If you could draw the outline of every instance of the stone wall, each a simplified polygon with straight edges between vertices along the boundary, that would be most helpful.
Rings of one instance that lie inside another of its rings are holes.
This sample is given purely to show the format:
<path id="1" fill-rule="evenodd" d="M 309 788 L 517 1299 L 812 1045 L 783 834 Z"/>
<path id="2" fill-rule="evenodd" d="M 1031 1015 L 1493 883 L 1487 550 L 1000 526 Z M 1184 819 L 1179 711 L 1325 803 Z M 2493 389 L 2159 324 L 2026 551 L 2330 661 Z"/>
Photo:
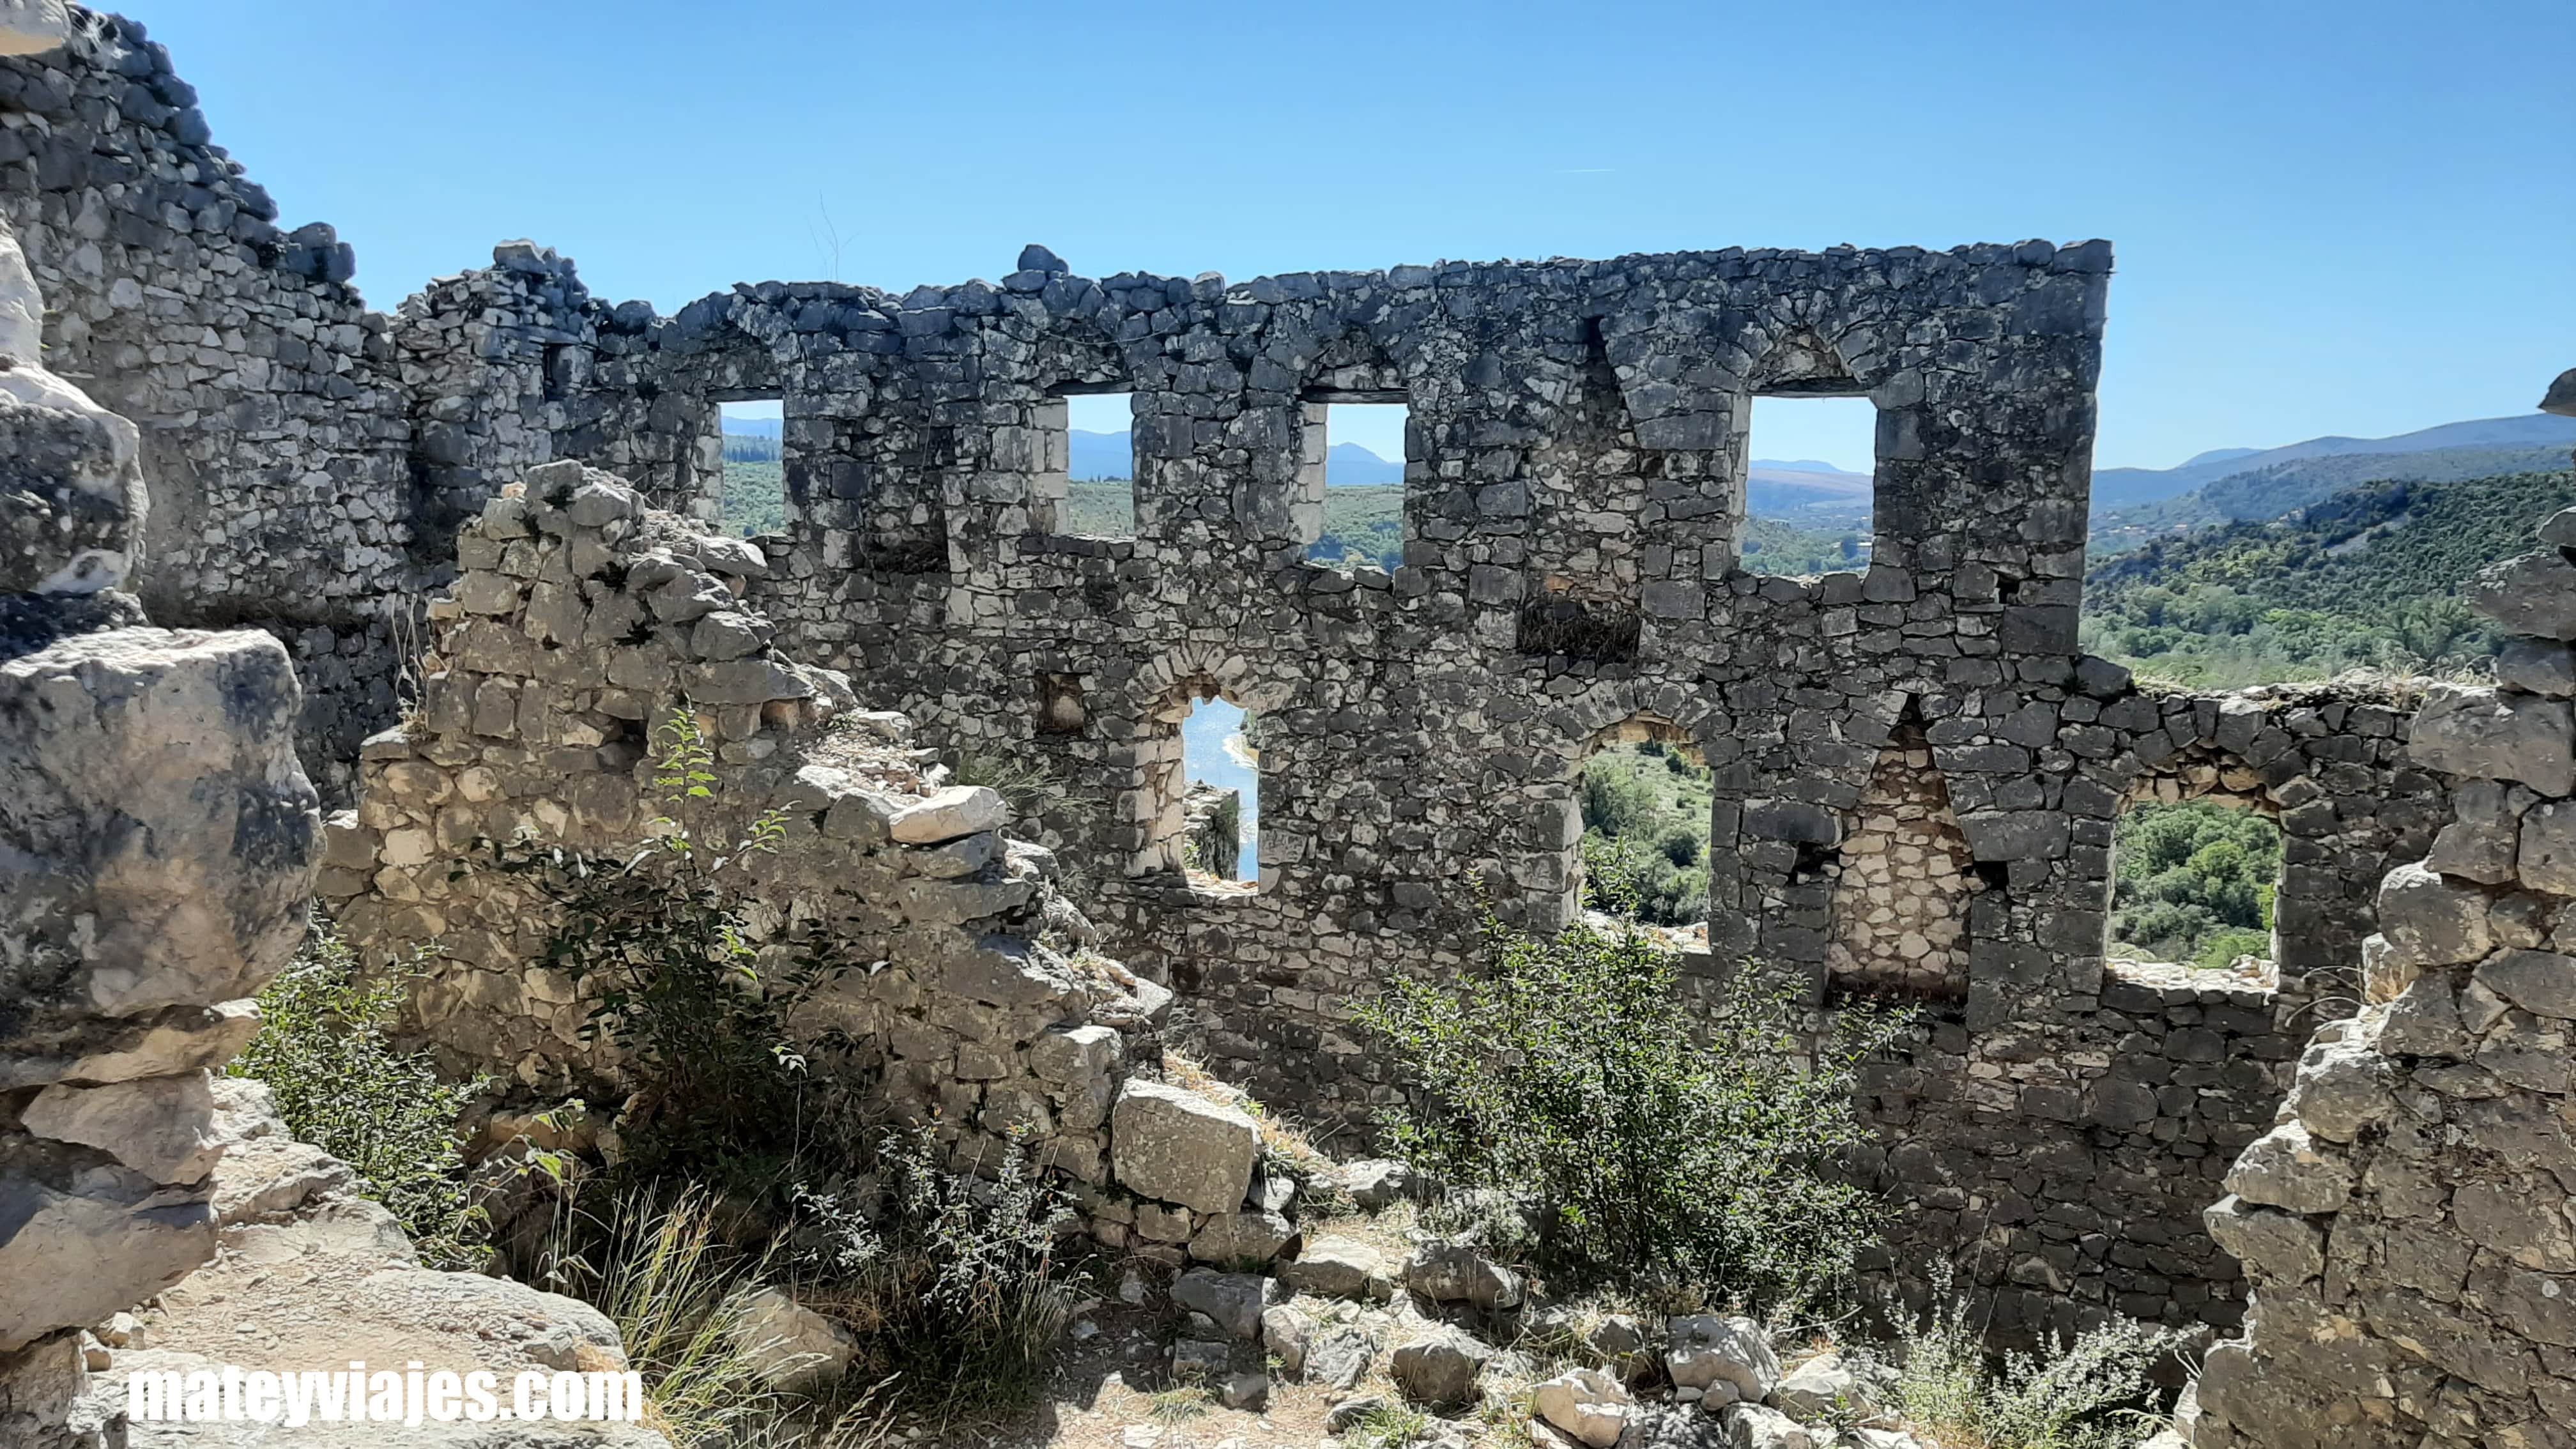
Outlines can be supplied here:
<path id="1" fill-rule="evenodd" d="M 899 715 L 857 713 L 846 679 L 786 660 L 740 595 L 765 566 L 757 549 L 654 510 L 615 477 L 565 461 L 534 468 L 459 532 L 460 578 L 431 606 L 422 711 L 365 743 L 359 805 L 332 818 L 321 896 L 365 961 L 384 965 L 432 950 L 413 1003 L 421 1030 L 460 1067 L 493 1067 L 541 1095 L 618 1085 L 614 1046 L 585 1033 L 604 983 L 575 981 L 545 963 L 548 936 L 563 923 L 529 878 L 497 869 L 488 844 L 523 839 L 601 859 L 629 857 L 668 810 L 708 840 L 740 838 L 751 816 L 776 811 L 776 848 L 737 856 L 735 887 L 754 899 L 749 928 L 773 968 L 820 941 L 843 970 L 800 1008 L 800 1031 L 847 1033 L 897 1109 L 930 1120 L 968 1156 L 1025 1129 L 1044 1158 L 1086 1184 L 1106 1181 L 1107 1117 L 1126 1059 L 1122 1033 L 1159 1015 L 1170 994 L 1085 949 L 1092 928 L 1050 885 L 1052 854 L 1000 835 L 1009 810 L 990 788 L 949 785 Z M 716 758 L 715 800 L 702 807 L 669 800 L 659 786 L 675 714 L 691 720 Z"/>
<path id="2" fill-rule="evenodd" d="M 85 1372 L 78 1334 L 180 1279 L 216 1251 L 215 1165 L 231 1142 L 212 1074 L 258 1027 L 252 996 L 300 941 L 321 835 L 315 795 L 291 748 L 300 695 L 284 649 L 259 632 L 217 634 L 149 628 L 127 585 L 145 505 L 134 428 L 45 371 L 32 322 L 44 312 L 17 244 L 0 234 L 0 724 L 0 1442 L 38 1446 L 98 1442 L 71 1414 Z M 0 42 L 19 44 L 24 28 L 4 25 Z"/>
<path id="3" fill-rule="evenodd" d="M 720 401 L 781 397 L 791 534 L 762 541 L 767 567 L 745 590 L 793 651 L 851 671 L 868 702 L 908 714 L 943 752 L 1005 761 L 1053 784 L 1025 826 L 1087 873 L 1085 900 L 1111 953 L 1184 994 L 1213 1064 L 1273 1102 L 1325 1116 L 1360 1118 L 1396 1091 L 1343 1009 L 1393 972 L 1455 972 L 1472 884 L 1533 925 L 1563 919 L 1576 881 L 1574 798 L 1584 758 L 1615 739 L 1664 738 L 1713 765 L 1711 973 L 1742 957 L 1806 974 L 1817 994 L 1890 986 L 1924 998 L 1939 1029 L 1880 1109 L 1920 1151 L 1893 1158 L 1887 1181 L 1936 1247 L 1992 1241 L 1973 1272 L 2016 1298 L 2006 1315 L 2063 1324 L 2123 1302 L 2169 1320 L 2232 1325 L 2242 1293 L 2196 1221 L 2216 1167 L 2267 1111 L 2163 1048 L 2104 996 L 2112 824 L 2130 799 L 2222 792 L 2282 819 L 2278 989 L 2247 1005 L 2232 981 L 2190 988 L 2171 1010 L 2242 1009 L 2266 1053 L 2231 1069 L 2281 1088 L 2285 1045 L 2351 993 L 2338 972 L 2371 929 L 2377 877 L 2430 844 L 2439 787 L 2401 760 L 2406 701 L 2370 684 L 2199 697 L 2146 692 L 2072 645 L 2107 247 L 2031 244 L 1952 251 L 1748 252 L 1224 279 L 1082 278 L 1038 247 L 1003 282 L 888 294 L 823 284 L 738 286 L 665 318 L 593 301 L 544 253 L 432 290 L 405 327 L 458 357 L 509 353 L 516 397 L 552 383 L 559 397 L 489 457 L 589 447 L 626 462 L 655 496 L 705 511 L 718 483 L 707 442 Z M 1880 408 L 1876 547 L 1869 572 L 1798 580 L 1752 574 L 1737 556 L 1748 398 L 1769 393 L 1868 395 Z M 1306 562 L 1321 503 L 1311 453 L 1326 404 L 1356 399 L 1409 402 L 1404 565 L 1392 574 Z M 1230 889 L 1184 872 L 1180 725 L 1196 702 L 1222 696 L 1260 715 L 1259 885 Z M 1134 391 L 1138 537 L 1094 540 L 1061 534 L 1065 393 Z M 1919 956 L 1848 909 L 1901 835 L 1920 853 Z M 2096 1201 L 2084 1224 L 1992 1217 L 1993 1203 Z M 2090 1116 L 2098 1083 L 2158 1107 L 2152 1122 Z M 475 318 L 513 319 L 513 342 L 476 341 Z"/>
<path id="4" fill-rule="evenodd" d="M 402 630 L 451 571 L 450 546 L 508 547 L 464 528 L 523 469 L 565 458 L 623 471 L 654 501 L 705 515 L 718 494 L 720 403 L 781 398 L 791 530 L 728 576 L 792 654 L 853 673 L 870 704 L 913 717 L 925 745 L 1037 772 L 1060 787 L 1022 828 L 1098 879 L 1087 899 L 1108 951 L 1187 995 L 1216 1067 L 1284 1106 L 1357 1119 L 1396 1091 L 1343 1012 L 1393 972 L 1454 972 L 1471 883 L 1529 924 L 1562 919 L 1575 883 L 1571 801 L 1587 753 L 1640 729 L 1688 743 L 1716 769 L 1710 966 L 1754 957 L 1834 991 L 1893 983 L 1931 1003 L 1931 1037 L 1877 1106 L 1916 1148 L 1887 1169 L 1912 1217 L 1999 1244 L 1974 1269 L 2044 1319 L 2154 1301 L 2162 1318 L 2232 1322 L 2234 1292 L 2185 1207 L 2201 1155 L 2150 1163 L 2166 1193 L 2127 1190 L 2134 1144 L 2233 1145 L 2237 1089 L 2155 1079 L 2172 1057 L 2116 1003 L 2102 957 L 2112 820 L 2140 791 L 2226 789 L 2280 815 L 2285 832 L 2276 993 L 2249 1007 L 2292 1040 L 2343 999 L 2380 875 L 2429 848 L 2441 787 L 2401 761 L 2405 702 L 2368 687 L 2193 698 L 2149 693 L 2074 647 L 2108 244 L 1693 252 L 1602 261 L 1458 263 L 1258 278 L 1086 277 L 1034 246 L 1002 280 L 910 291 L 776 281 L 718 291 L 671 316 L 591 298 L 566 260 L 525 242 L 379 316 L 349 288 L 354 258 L 319 226 L 281 233 L 268 200 L 208 138 L 190 91 L 134 23 L 71 10 L 60 49 L 0 60 L 0 204 L 55 294 L 47 357 L 140 423 L 161 616 L 180 623 L 261 622 L 290 644 L 309 684 L 301 735 L 312 772 L 343 799 L 363 737 L 400 714 Z M 435 729 L 377 749 L 502 749 L 493 764 L 387 755 L 441 773 L 452 800 L 370 795 L 387 821 L 343 858 L 402 873 L 422 828 L 438 850 L 555 762 L 642 744 L 602 688 L 546 677 L 562 653 L 537 646 L 475 674 L 470 710 L 452 682 L 408 701 Z M 1770 578 L 1739 556 L 1753 396 L 1867 396 L 1879 411 L 1873 560 L 1868 572 Z M 1181 871 L 1176 734 L 1190 703 L 1220 695 L 1262 716 L 1257 889 L 1211 889 Z M 1393 574 L 1306 562 L 1320 520 L 1322 409 L 1339 400 L 1408 403 L 1404 558 Z M 1094 540 L 1063 533 L 1066 395 L 1134 393 L 1138 537 Z M 1895 977 L 1854 895 L 1892 821 L 1929 844 L 1919 936 L 1956 935 Z M 548 1081 L 569 1058 L 528 1025 L 527 984 L 465 957 L 450 984 L 518 1025 L 476 1048 Z M 2135 1128 L 2089 1115 L 2111 1081 L 2151 1089 L 2158 1116 Z M 2100 1220 L 1997 1222 L 1988 1208 L 2017 1200 L 2096 1203 Z M 1919 731 L 1930 774 L 1893 793 L 1879 766 Z M 526 575 L 529 615 L 568 623 L 564 586 Z M 580 729 L 536 742 L 479 732 L 504 718 Z"/>
<path id="5" fill-rule="evenodd" d="M 2576 509 L 2541 526 L 2542 549 L 2490 571 L 2469 589 L 2471 605 L 2523 637 L 2505 652 L 2495 688 L 2438 687 L 2413 724 L 2414 756 L 2457 782 L 2454 812 L 2424 859 L 2389 872 L 2380 892 L 2381 931 L 2362 951 L 2367 1008 L 2318 1032 L 2298 1062 L 2294 1088 L 2276 1126 L 2237 1157 L 2208 1216 L 2211 1233 L 2243 1262 L 2256 1287 L 2246 1334 L 2211 1350 L 2188 1428 L 2195 1449 L 2473 1445 L 2537 1449 L 2576 1446 L 2576 982 L 2576 765 L 2568 719 L 2576 680 Z"/>

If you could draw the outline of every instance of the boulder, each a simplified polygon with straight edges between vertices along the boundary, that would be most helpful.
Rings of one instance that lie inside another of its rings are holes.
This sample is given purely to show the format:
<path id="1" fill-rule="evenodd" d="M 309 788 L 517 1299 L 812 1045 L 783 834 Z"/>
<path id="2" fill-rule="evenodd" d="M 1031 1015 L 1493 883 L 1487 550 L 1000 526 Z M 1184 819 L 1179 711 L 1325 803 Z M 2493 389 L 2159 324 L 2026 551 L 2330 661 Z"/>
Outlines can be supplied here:
<path id="1" fill-rule="evenodd" d="M 1003 796 L 986 786 L 947 786 L 923 800 L 898 810 L 887 824 L 893 841 L 913 845 L 939 844 L 968 835 L 1001 829 L 1010 822 L 1011 812 Z"/>
<path id="2" fill-rule="evenodd" d="M 213 1211 L 204 1201 L 167 1201 L 159 1186 L 139 1174 L 104 1167 L 85 1174 L 77 1196 L 22 1176 L 0 1175 L 0 1279 L 10 1290 L 0 1294 L 0 1353 L 8 1353 L 52 1332 L 91 1326 L 171 1286 L 214 1253 L 217 1239 Z"/>
<path id="3" fill-rule="evenodd" d="M 1203 1314 L 1234 1339 L 1251 1340 L 1260 1334 L 1265 1309 L 1271 1306 L 1272 1280 L 1256 1274 L 1222 1273 L 1203 1268 L 1190 1270 L 1177 1277 L 1170 1292 L 1174 1303 Z"/>
<path id="4" fill-rule="evenodd" d="M 1297 1258 L 1280 1269 L 1281 1278 L 1297 1290 L 1327 1297 L 1384 1301 L 1391 1297 L 1394 1286 L 1384 1254 L 1372 1246 L 1347 1237 L 1328 1236 L 1305 1245 Z"/>
<path id="5" fill-rule="evenodd" d="M 1266 1308 L 1261 1315 L 1260 1340 L 1266 1352 L 1277 1360 L 1280 1370 L 1293 1379 L 1303 1375 L 1307 1350 L 1322 1320 L 1305 1305 L 1293 1300 Z"/>
<path id="6" fill-rule="evenodd" d="M 860 1344 L 848 1328 L 807 1308 L 776 1288 L 763 1288 L 752 1296 L 736 1324 L 735 1339 L 762 1381 L 783 1389 L 807 1388 L 832 1381 L 847 1371 Z"/>
<path id="7" fill-rule="evenodd" d="M 1266 1401 L 1270 1382 L 1265 1374 L 1250 1372 L 1228 1374 L 1218 1386 L 1218 1397 L 1225 1408 L 1258 1410 Z"/>
<path id="8" fill-rule="evenodd" d="M 1620 1381 L 1599 1369 L 1576 1369 L 1538 1384 L 1533 1391 L 1533 1405 L 1540 1419 L 1592 1449 L 1614 1449 L 1627 1427 L 1634 1401 Z"/>
<path id="9" fill-rule="evenodd" d="M 1112 1167 L 1117 1181 L 1139 1196 L 1179 1204 L 1206 1214 L 1231 1213 L 1244 1202 L 1259 1151 L 1258 1124 L 1238 1109 L 1166 1083 L 1131 1077 L 1122 1088 L 1111 1119 Z"/>
<path id="10" fill-rule="evenodd" d="M 1249 1209 L 1213 1217 L 1189 1240 L 1189 1256 L 1198 1261 L 1222 1265 L 1264 1265 L 1275 1258 L 1297 1237 L 1297 1229 L 1280 1213 L 1263 1210 Z"/>
<path id="11" fill-rule="evenodd" d="M 1232 1347 L 1226 1342 L 1183 1336 L 1175 1341 L 1172 1352 L 1171 1371 L 1174 1380 L 1203 1384 L 1217 1383 L 1231 1371 Z"/>
<path id="12" fill-rule="evenodd" d="M 1495 1350 L 1461 1329 L 1445 1325 L 1431 1329 L 1396 1346 L 1390 1358 L 1390 1375 L 1408 1398 L 1417 1402 L 1436 1405 L 1462 1404 L 1472 1399 L 1485 1365 L 1495 1356 Z"/>
<path id="13" fill-rule="evenodd" d="M 1523 1289 L 1517 1275 L 1464 1246 L 1455 1244 L 1431 1244 L 1417 1250 L 1404 1261 L 1400 1278 L 1406 1288 L 1436 1303 L 1464 1301 L 1487 1311 L 1515 1307 L 1520 1303 Z"/>
<path id="14" fill-rule="evenodd" d="M 1759 1324 L 1748 1318 L 1701 1314 L 1675 1318 L 1669 1324 L 1665 1364 L 1676 1387 L 1706 1389 L 1720 1380 L 1730 1384 L 1739 1399 L 1757 1404 L 1767 1399 L 1781 1378 L 1781 1365 Z"/>

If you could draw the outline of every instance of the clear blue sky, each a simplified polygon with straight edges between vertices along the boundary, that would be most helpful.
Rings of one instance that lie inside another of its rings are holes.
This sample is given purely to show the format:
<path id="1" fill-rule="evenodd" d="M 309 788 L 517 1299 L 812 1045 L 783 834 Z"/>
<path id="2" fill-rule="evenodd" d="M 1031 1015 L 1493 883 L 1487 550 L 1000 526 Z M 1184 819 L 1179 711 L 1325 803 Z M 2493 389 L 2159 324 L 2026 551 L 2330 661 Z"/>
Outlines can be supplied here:
<path id="1" fill-rule="evenodd" d="M 979 4 L 668 0 L 130 0 L 202 95 L 216 134 L 277 195 L 287 224 L 327 219 L 354 245 L 370 302 L 389 309 L 430 275 L 486 263 L 494 241 L 527 235 L 575 257 L 595 295 L 673 306 L 739 279 L 835 277 L 894 289 L 1006 273 L 1024 241 L 1045 241 L 1083 272 L 1227 273 L 1751 245 L 1927 245 L 2108 236 L 2117 246 L 2098 463 L 2165 467 L 2207 447 L 2275 445 L 2329 432 L 2365 436 L 2529 410 L 2550 377 L 2576 361 L 2576 30 L 2565 0 L 2070 5 L 1609 3 Z M 1864 464 L 1826 424 L 1816 438 L 1757 436 L 1758 453 Z"/>

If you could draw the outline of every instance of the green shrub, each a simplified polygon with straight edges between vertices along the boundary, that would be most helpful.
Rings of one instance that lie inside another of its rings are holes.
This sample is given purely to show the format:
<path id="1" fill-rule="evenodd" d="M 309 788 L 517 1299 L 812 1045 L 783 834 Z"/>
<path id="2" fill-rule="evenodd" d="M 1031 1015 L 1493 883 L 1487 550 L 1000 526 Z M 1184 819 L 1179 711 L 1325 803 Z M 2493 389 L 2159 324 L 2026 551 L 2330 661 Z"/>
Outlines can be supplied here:
<path id="1" fill-rule="evenodd" d="M 364 1194 L 388 1208 L 417 1242 L 424 1262 L 440 1267 L 470 1267 L 482 1259 L 486 1223 L 468 1203 L 458 1117 L 484 1084 L 442 1082 L 426 1054 L 398 1051 L 387 1037 L 407 994 L 407 977 L 398 972 L 371 983 L 361 980 L 353 953 L 322 923 L 316 922 L 302 953 L 259 994 L 263 1026 L 225 1074 L 265 1083 L 290 1133 L 351 1164 Z"/>
<path id="2" fill-rule="evenodd" d="M 657 786 L 668 805 L 645 849 L 623 857 L 589 857 L 516 840 L 495 847 L 497 869 L 531 880 L 553 905 L 559 924 L 546 945 L 544 964 L 566 973 L 595 1003 L 582 1035 L 612 1042 L 622 1054 L 628 1094 L 620 1125 L 632 1169 L 642 1177 L 684 1164 L 691 1173 L 750 1181 L 771 1173 L 793 1151 L 805 1058 L 784 1029 L 785 1015 L 801 998 L 842 967 L 819 932 L 794 950 L 783 968 L 765 980 L 741 915 L 743 861 L 776 849 L 784 828 L 776 811 L 756 817 L 737 837 L 712 828 L 716 800 L 712 753 L 690 716 L 681 711 L 663 726 Z"/>
<path id="3" fill-rule="evenodd" d="M 2183 1335 L 2121 1318 L 2069 1340 L 2053 1340 L 2042 1353 L 2011 1352 L 1994 1359 L 1970 1324 L 1967 1301 L 1950 1295 L 1946 1271 L 1935 1271 L 1936 1301 L 1921 1321 L 1903 1328 L 1897 1402 L 1908 1422 L 1958 1449 L 2125 1449 L 2154 1431 L 2156 1420 L 2148 1410 L 2157 1397 L 2150 1376 L 2159 1362 L 2183 1347 Z"/>
<path id="4" fill-rule="evenodd" d="M 863 1378 L 892 1377 L 908 1408 L 938 1419 L 1018 1407 L 1035 1395 L 1049 1353 L 1070 1317 L 1071 1300 L 1057 1271 L 1056 1240 L 1074 1221 L 1069 1199 L 1044 1181 L 1024 1148 L 1015 1143 L 988 1163 L 989 1178 L 943 1171 L 934 1135 L 924 1129 L 882 1137 L 875 1166 L 885 1194 L 882 1214 L 872 1217 L 860 1206 L 805 1195 L 804 1259 L 820 1271 L 799 1300 L 855 1329 L 864 1348 Z"/>
<path id="5" fill-rule="evenodd" d="M 1809 1043 L 1792 996 L 1747 966 L 1723 1007 L 1696 1021 L 1676 995 L 1677 956 L 1642 931 L 1575 926 L 1550 939 L 1518 933 L 1486 911 L 1480 969 L 1450 982 L 1393 981 L 1381 999 L 1353 1004 L 1356 1018 L 1388 1044 L 1417 1105 L 1390 1114 L 1383 1123 L 1394 1151 L 1456 1190 L 1500 1192 L 1520 1204 L 1538 1226 L 1535 1261 L 1623 1281 L 1674 1275 L 1754 1304 L 1807 1301 L 1839 1284 L 1878 1222 L 1873 1200 L 1837 1176 L 1838 1159 L 1869 1136 L 1852 1111 L 1856 1066 L 1900 1031 L 1902 1019 L 1869 1007 L 1840 1012 L 1820 1043 Z"/>

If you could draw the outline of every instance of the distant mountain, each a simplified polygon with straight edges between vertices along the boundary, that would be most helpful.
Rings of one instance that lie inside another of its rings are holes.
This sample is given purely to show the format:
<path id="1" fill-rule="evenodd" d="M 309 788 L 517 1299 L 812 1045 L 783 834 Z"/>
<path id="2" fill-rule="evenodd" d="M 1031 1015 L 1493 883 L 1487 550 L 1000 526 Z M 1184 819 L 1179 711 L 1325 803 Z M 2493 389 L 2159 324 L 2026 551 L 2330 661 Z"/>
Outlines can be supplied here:
<path id="1" fill-rule="evenodd" d="M 1130 478 L 1133 466 L 1132 435 L 1125 431 L 1104 433 L 1075 429 L 1069 431 L 1069 476 L 1075 481 Z M 1326 460 L 1327 486 L 1340 487 L 1400 484 L 1404 475 L 1401 461 L 1390 461 L 1355 443 L 1339 443 L 1329 446 Z"/>
<path id="2" fill-rule="evenodd" d="M 2314 458 L 2355 454 L 2398 455 L 2461 447 L 2537 447 L 2576 448 L 2576 418 L 2536 414 L 2459 422 L 2374 440 L 2327 436 L 2268 450 L 2221 449 L 2204 452 L 2172 470 L 2117 468 L 2096 470 L 2093 480 L 2092 509 L 2097 514 L 2172 498 L 2240 473 Z"/>
<path id="3" fill-rule="evenodd" d="M 782 429 L 782 418 L 737 417 L 728 415 L 722 418 L 722 432 L 728 436 L 742 436 L 780 438 Z"/>
<path id="4" fill-rule="evenodd" d="M 1747 512 L 1759 518 L 1795 518 L 1801 510 L 1830 509 L 1842 512 L 1869 510 L 1872 501 L 1873 475 L 1852 472 L 1818 460 L 1755 460 L 1748 467 Z"/>

